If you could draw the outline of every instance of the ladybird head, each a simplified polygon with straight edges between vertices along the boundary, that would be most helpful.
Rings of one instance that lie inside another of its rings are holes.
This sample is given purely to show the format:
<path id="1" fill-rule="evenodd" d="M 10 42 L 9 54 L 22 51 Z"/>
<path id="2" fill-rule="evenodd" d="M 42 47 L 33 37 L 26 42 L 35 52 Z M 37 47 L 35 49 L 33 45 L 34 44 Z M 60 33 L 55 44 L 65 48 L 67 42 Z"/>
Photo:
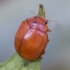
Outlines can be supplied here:
<path id="1" fill-rule="evenodd" d="M 30 24 L 31 23 L 34 24 L 32 23 L 38 24 L 42 24 L 43 26 L 43 24 L 47 25 L 48 21 L 48 20 L 40 16 L 36 16 L 32 17 L 28 19 Z"/>
<path id="2" fill-rule="evenodd" d="M 44 18 L 40 16 L 35 16 L 30 18 L 29 17 L 28 22 L 31 28 L 35 29 L 46 32 L 48 31 L 48 25 L 47 27 L 48 20 L 47 20 Z"/>
<path id="3" fill-rule="evenodd" d="M 48 20 L 41 16 L 37 15 L 37 16 L 31 18 L 37 19 L 35 20 L 41 22 L 41 24 L 47 24 L 48 22 Z M 41 4 L 40 3 L 40 7 L 43 8 L 43 5 Z M 32 10 L 31 12 L 36 15 Z"/>
<path id="4" fill-rule="evenodd" d="M 47 25 L 48 21 L 47 19 L 41 16 L 37 16 L 37 18 L 40 23 L 40 24 L 44 24 Z"/>

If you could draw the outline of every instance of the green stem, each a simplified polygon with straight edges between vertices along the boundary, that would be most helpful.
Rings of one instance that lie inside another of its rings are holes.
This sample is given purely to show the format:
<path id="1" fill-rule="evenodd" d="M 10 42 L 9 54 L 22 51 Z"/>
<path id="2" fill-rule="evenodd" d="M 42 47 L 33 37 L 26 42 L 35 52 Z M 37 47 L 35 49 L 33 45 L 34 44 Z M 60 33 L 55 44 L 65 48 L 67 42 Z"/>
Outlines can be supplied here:
<path id="1" fill-rule="evenodd" d="M 11 57 L 0 65 L 0 70 L 40 70 L 41 62 L 41 58 L 39 58 L 33 61 L 29 61 L 21 58 L 17 53 L 14 53 Z M 39 10 L 38 15 L 44 17 L 45 17 L 45 12 L 44 8 L 42 4 L 39 5 Z"/>

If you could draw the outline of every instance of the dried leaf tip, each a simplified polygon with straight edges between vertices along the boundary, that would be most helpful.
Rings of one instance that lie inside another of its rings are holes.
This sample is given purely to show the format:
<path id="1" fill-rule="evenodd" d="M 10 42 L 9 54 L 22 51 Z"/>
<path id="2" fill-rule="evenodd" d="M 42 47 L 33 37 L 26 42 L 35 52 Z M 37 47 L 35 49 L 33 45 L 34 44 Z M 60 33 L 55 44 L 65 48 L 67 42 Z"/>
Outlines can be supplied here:
<path id="1" fill-rule="evenodd" d="M 46 14 L 45 16 L 45 10 L 43 4 L 39 4 L 39 10 L 38 15 L 41 16 L 45 18 Z"/>
<path id="2" fill-rule="evenodd" d="M 43 4 L 40 4 L 39 7 L 43 9 L 44 8 Z"/>

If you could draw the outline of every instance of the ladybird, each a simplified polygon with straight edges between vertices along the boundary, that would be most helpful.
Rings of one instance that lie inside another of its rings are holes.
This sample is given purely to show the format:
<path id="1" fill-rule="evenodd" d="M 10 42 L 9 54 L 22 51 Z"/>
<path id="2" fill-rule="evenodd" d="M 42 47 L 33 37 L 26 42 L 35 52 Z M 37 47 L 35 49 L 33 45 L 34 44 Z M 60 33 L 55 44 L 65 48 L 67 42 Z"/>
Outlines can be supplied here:
<path id="1" fill-rule="evenodd" d="M 51 32 L 51 31 L 48 27 L 47 22 L 48 24 L 48 20 L 40 16 L 35 16 L 30 18 L 29 18 L 23 21 L 19 27 L 16 33 L 14 43 L 16 51 L 19 55 L 21 57 L 27 60 L 34 60 L 42 56 L 45 51 L 45 49 L 49 41 L 47 32 Z"/>

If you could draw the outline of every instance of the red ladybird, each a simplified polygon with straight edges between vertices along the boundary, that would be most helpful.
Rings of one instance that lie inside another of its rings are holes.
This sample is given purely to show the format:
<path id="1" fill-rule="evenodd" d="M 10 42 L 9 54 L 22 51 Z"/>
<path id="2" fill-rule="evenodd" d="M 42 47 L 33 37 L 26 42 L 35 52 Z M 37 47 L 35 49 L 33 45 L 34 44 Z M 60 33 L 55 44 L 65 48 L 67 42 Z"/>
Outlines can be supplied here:
<path id="1" fill-rule="evenodd" d="M 23 21 L 17 31 L 15 37 L 15 48 L 18 54 L 23 58 L 29 60 L 34 60 L 41 56 L 44 52 L 47 45 L 49 41 L 47 32 L 48 32 L 52 31 L 48 28 L 47 24 L 48 22 L 49 21 L 44 18 L 40 16 L 35 16 L 30 18 L 29 18 Z"/>

